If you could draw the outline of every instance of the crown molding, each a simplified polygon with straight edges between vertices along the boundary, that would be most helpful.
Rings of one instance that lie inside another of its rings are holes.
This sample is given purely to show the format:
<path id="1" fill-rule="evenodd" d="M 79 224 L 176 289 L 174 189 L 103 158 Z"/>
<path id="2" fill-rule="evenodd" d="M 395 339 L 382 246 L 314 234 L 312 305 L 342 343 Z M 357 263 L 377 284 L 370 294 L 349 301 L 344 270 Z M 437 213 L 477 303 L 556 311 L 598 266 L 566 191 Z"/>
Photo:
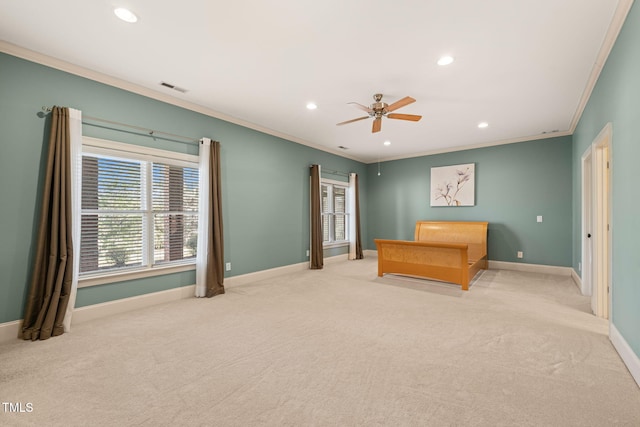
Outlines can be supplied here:
<path id="1" fill-rule="evenodd" d="M 443 149 L 419 152 L 407 155 L 384 158 L 377 160 L 373 160 L 367 161 L 367 164 L 372 164 L 384 161 L 390 161 L 397 160 L 441 154 L 453 152 L 484 148 L 495 146 L 512 144 L 516 143 L 540 140 L 572 135 L 573 131 L 563 131 L 557 132 L 507 139 L 489 142 L 455 147 Z"/>
<path id="2" fill-rule="evenodd" d="M 14 56 L 99 82 L 192 111 L 196 112 L 250 129 L 352 160 L 368 164 L 448 153 L 537 140 L 573 135 L 605 64 L 633 4 L 633 0 L 620 0 L 615 11 L 609 28 L 606 34 L 586 85 L 570 124 L 569 129 L 565 131 L 514 138 L 483 143 L 421 152 L 398 156 L 377 159 L 363 158 L 354 156 L 283 133 L 234 117 L 219 112 L 206 107 L 177 98 L 170 95 L 141 86 L 40 53 L 0 40 L 0 52 L 4 52 Z"/>
<path id="3" fill-rule="evenodd" d="M 372 164 L 384 161 L 389 161 L 420 157 L 438 154 L 482 148 L 501 145 L 573 135 L 597 82 L 607 60 L 611 52 L 628 14 L 633 4 L 633 0 L 619 0 L 610 25 L 606 34 L 586 85 L 570 124 L 569 129 L 564 131 L 503 140 L 491 142 L 423 152 L 408 155 L 385 158 L 378 160 L 368 160 L 366 164 Z"/>
<path id="4" fill-rule="evenodd" d="M 606 34 L 586 85 L 570 125 L 570 133 L 573 135 L 597 82 L 612 49 L 623 26 L 627 16 L 633 4 L 633 0 L 619 0 L 617 7 L 608 30 Z"/>
<path id="5" fill-rule="evenodd" d="M 149 98 L 202 114 L 282 139 L 304 145 L 314 149 L 330 153 L 342 157 L 361 162 L 361 159 L 347 155 L 343 152 L 320 145 L 280 132 L 231 116 L 227 115 L 206 107 L 193 103 L 105 74 L 37 52 L 0 40 L 0 51 L 13 56 L 98 82 Z"/>

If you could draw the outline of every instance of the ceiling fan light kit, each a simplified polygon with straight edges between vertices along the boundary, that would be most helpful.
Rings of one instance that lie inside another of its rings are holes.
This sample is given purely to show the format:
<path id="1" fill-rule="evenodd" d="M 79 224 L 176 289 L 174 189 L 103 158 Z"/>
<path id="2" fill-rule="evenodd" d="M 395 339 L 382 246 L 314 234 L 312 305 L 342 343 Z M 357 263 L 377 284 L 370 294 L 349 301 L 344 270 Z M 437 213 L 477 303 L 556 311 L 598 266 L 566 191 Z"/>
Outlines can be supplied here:
<path id="1" fill-rule="evenodd" d="M 383 94 L 375 94 L 373 97 L 375 102 L 368 107 L 355 102 L 348 103 L 368 113 L 369 115 L 349 120 L 343 122 L 337 123 L 338 126 L 370 118 L 374 118 L 372 129 L 372 134 L 381 131 L 382 117 L 393 119 L 412 121 L 418 121 L 423 117 L 419 115 L 403 114 L 389 114 L 392 112 L 416 101 L 414 98 L 407 96 L 391 104 L 388 104 L 382 101 Z"/>

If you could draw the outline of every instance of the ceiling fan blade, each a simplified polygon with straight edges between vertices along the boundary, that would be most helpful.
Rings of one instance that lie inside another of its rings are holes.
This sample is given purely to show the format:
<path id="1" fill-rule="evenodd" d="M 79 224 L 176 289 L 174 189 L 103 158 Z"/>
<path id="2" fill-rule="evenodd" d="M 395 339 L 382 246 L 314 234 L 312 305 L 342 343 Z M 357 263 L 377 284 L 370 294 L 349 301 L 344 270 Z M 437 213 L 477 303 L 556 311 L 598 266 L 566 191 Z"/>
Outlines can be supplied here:
<path id="1" fill-rule="evenodd" d="M 416 101 L 414 98 L 407 96 L 387 106 L 386 111 L 389 112 L 393 111 L 397 109 L 412 103 Z"/>
<path id="2" fill-rule="evenodd" d="M 361 117 L 354 119 L 342 122 L 335 124 L 338 126 L 351 123 L 354 122 L 366 119 L 367 119 L 371 116 L 363 116 L 365 117 Z"/>
<path id="3" fill-rule="evenodd" d="M 380 131 L 381 129 L 381 125 L 382 121 L 381 117 L 378 117 L 374 119 L 372 129 L 372 133 L 375 133 Z"/>
<path id="4" fill-rule="evenodd" d="M 374 113 L 374 111 L 370 108 L 358 103 L 354 102 L 349 102 L 348 104 L 354 105 L 355 107 L 360 109 L 368 113 Z"/>
<path id="5" fill-rule="evenodd" d="M 396 119 L 414 121 L 418 121 L 423 117 L 419 115 L 401 114 L 393 113 L 391 114 L 387 114 L 386 118 L 387 117 L 391 119 Z"/>

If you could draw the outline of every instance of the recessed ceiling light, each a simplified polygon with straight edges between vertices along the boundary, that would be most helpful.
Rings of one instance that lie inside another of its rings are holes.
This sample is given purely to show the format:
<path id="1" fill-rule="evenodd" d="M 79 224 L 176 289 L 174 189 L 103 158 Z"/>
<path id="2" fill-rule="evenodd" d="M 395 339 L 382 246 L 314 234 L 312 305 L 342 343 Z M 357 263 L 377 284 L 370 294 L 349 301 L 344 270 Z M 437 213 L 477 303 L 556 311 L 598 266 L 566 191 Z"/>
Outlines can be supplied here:
<path id="1" fill-rule="evenodd" d="M 488 123 L 486 122 L 482 122 L 478 124 L 478 128 L 486 128 L 488 127 Z"/>
<path id="2" fill-rule="evenodd" d="M 317 109 L 317 105 L 315 103 L 311 103 L 311 102 L 306 105 L 306 108 L 310 110 L 314 110 Z"/>
<path id="3" fill-rule="evenodd" d="M 115 8 L 114 11 L 115 15 L 122 20 L 129 23 L 133 23 L 137 22 L 138 18 L 134 13 L 129 10 L 125 8 Z"/>
<path id="4" fill-rule="evenodd" d="M 386 141 L 385 140 L 384 145 L 387 146 L 391 145 L 391 142 L 390 141 Z"/>
<path id="5" fill-rule="evenodd" d="M 442 56 L 437 62 L 438 65 L 442 66 L 451 64 L 454 60 L 454 58 L 450 56 Z"/>

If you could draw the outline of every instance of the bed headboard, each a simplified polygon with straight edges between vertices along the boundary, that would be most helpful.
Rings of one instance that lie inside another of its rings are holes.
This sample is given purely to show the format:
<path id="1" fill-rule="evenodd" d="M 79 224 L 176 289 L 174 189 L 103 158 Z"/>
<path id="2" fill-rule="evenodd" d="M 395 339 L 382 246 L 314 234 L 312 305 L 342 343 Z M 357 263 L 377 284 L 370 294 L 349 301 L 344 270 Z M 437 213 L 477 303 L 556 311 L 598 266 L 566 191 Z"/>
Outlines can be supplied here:
<path id="1" fill-rule="evenodd" d="M 425 241 L 455 243 L 468 243 L 468 255 L 470 260 L 477 260 L 487 255 L 487 234 L 488 222 L 442 221 L 416 221 L 414 241 Z"/>

